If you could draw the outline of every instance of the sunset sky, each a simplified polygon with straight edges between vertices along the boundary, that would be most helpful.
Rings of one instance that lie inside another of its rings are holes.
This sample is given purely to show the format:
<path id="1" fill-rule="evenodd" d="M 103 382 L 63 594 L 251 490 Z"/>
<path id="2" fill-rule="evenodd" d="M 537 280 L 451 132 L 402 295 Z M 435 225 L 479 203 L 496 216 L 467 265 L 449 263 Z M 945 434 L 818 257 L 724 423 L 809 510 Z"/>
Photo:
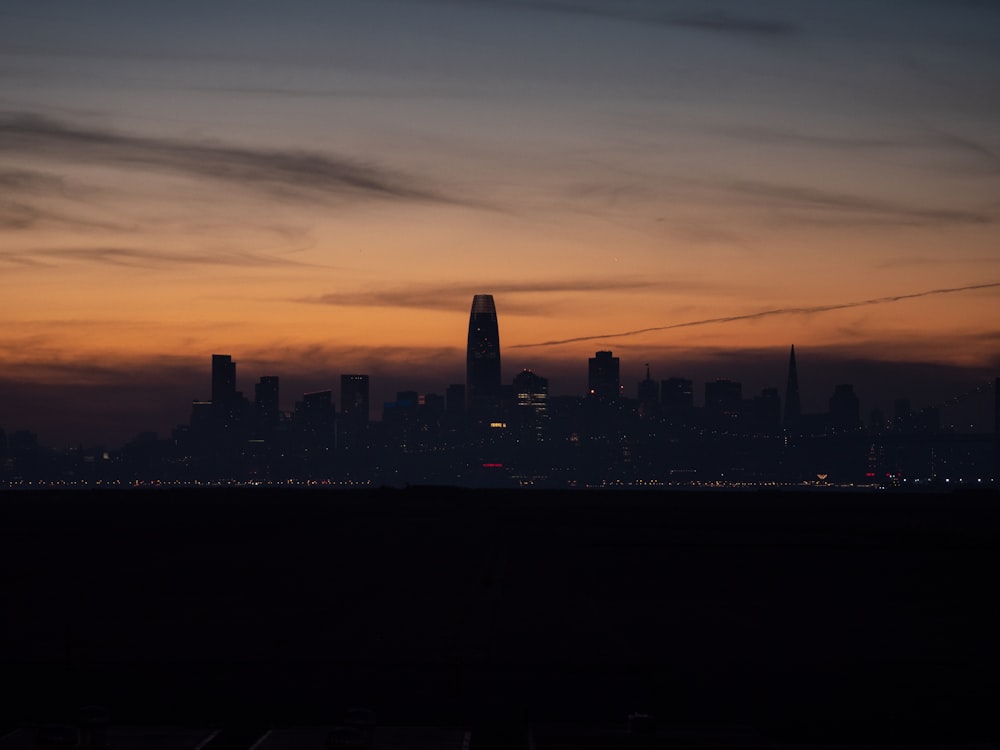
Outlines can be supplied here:
<path id="1" fill-rule="evenodd" d="M 605 348 L 620 356 L 628 396 L 650 362 L 653 377 L 743 378 L 748 393 L 783 384 L 788 345 L 796 343 L 805 408 L 824 409 L 834 377 L 857 383 L 864 410 L 896 396 L 942 400 L 1000 369 L 1000 4 L 957 0 L 334 0 L 261 1 L 3 0 L 0 20 L 0 428 L 37 430 L 43 442 L 125 439 L 141 429 L 165 431 L 187 419 L 191 398 L 208 398 L 210 354 L 232 354 L 244 393 L 261 375 L 280 374 L 285 409 L 306 389 L 337 387 L 340 372 L 371 373 L 375 404 L 404 388 L 439 392 L 464 378 L 464 342 L 472 295 L 492 292 L 498 308 L 505 382 L 525 366 L 551 378 L 553 393 L 582 393 L 588 355 Z"/>

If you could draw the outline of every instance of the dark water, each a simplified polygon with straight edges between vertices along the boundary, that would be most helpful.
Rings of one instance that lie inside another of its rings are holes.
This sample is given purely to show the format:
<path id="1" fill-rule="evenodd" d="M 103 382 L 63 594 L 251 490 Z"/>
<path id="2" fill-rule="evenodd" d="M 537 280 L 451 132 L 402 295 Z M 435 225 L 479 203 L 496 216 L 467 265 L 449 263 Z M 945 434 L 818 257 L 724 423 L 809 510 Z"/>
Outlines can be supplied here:
<path id="1" fill-rule="evenodd" d="M 388 721 L 508 727 L 542 721 L 615 722 L 630 711 L 647 711 L 670 726 L 750 726 L 774 738 L 995 739 L 994 705 L 999 686 L 997 576 L 1000 567 L 1000 498 L 996 493 L 940 495 L 709 493 L 514 493 L 437 489 L 365 492 L 257 491 L 2 493 L 3 680 L 7 696 L 1 719 L 9 726 L 47 719 L 74 706 L 96 702 L 133 721 L 321 724 L 338 706 L 369 705 Z"/>

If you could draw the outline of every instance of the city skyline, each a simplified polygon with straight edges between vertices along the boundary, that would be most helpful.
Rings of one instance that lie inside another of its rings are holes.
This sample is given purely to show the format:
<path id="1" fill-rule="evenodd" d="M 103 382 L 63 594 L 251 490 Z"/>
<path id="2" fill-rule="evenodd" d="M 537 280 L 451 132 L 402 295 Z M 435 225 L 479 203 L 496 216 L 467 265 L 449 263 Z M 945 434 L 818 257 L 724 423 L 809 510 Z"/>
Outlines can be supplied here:
<path id="1" fill-rule="evenodd" d="M 752 394 L 784 384 L 782 410 L 795 393 L 795 413 L 824 413 L 829 396 L 842 383 L 858 384 L 862 421 L 867 424 L 873 411 L 891 414 L 894 402 L 902 397 L 918 410 L 948 406 L 943 426 L 961 433 L 992 432 L 995 419 L 982 398 L 964 405 L 969 393 L 986 392 L 1000 366 L 979 369 L 849 358 L 836 348 L 809 347 L 804 394 L 799 391 L 795 344 L 790 349 L 719 351 L 701 359 L 643 362 L 626 360 L 622 369 L 617 351 L 598 350 L 578 361 L 538 357 L 535 346 L 515 346 L 515 365 L 501 366 L 497 310 L 492 294 L 477 294 L 473 298 L 466 347 L 435 351 L 435 359 L 398 371 L 377 368 L 374 375 L 345 373 L 332 366 L 305 373 L 294 369 L 296 362 L 247 360 L 238 355 L 211 353 L 211 375 L 207 377 L 203 363 L 156 372 L 157 363 L 132 362 L 130 369 L 116 374 L 127 384 L 115 383 L 105 388 L 87 381 L 24 388 L 25 399 L 12 387 L 13 398 L 6 399 L 0 429 L 39 432 L 44 443 L 53 447 L 122 445 L 141 433 L 167 434 L 190 419 L 192 404 L 227 403 L 239 394 L 256 402 L 263 388 L 269 409 L 290 415 L 301 396 L 329 391 L 338 415 L 344 408 L 340 398 L 351 379 L 364 379 L 364 399 L 370 420 L 379 421 L 383 404 L 392 403 L 400 392 L 443 397 L 461 387 L 467 409 L 470 378 L 483 364 L 473 365 L 472 351 L 478 340 L 493 359 L 484 371 L 492 392 L 499 377 L 499 387 L 507 387 L 524 371 L 555 382 L 551 395 L 583 397 L 593 392 L 594 362 L 605 356 L 612 360 L 621 398 L 642 401 L 642 373 L 648 380 L 653 366 L 655 384 L 678 378 L 695 384 L 694 406 L 706 406 L 703 387 L 716 381 L 736 381 Z M 283 384 L 279 396 L 270 393 L 280 379 Z"/>
<path id="2" fill-rule="evenodd" d="M 373 387 L 369 373 L 325 373 L 316 381 L 281 374 L 281 363 L 271 363 L 271 373 L 247 372 L 231 354 L 212 353 L 207 382 L 208 399 L 200 392 L 188 401 L 173 403 L 167 411 L 184 415 L 168 424 L 141 424 L 142 412 L 129 410 L 114 439 L 101 438 L 99 424 L 74 422 L 74 414 L 60 414 L 51 403 L 40 411 L 34 403 L 23 404 L 21 422 L 0 425 L 0 429 L 33 433 L 50 418 L 62 419 L 74 438 L 60 440 L 59 430 L 44 436 L 42 442 L 52 447 L 91 446 L 118 446 L 142 434 L 168 435 L 172 430 L 207 419 L 228 422 L 243 408 L 251 408 L 275 429 L 280 416 L 292 417 L 303 404 L 309 408 L 321 403 L 346 429 L 355 433 L 370 421 L 378 421 L 400 397 L 423 404 L 424 398 L 458 403 L 469 418 L 487 419 L 501 411 L 501 401 L 512 398 L 519 382 L 543 381 L 548 395 L 633 402 L 641 417 L 647 398 L 667 406 L 667 390 L 685 390 L 684 401 L 696 409 L 716 410 L 734 385 L 737 400 L 772 393 L 784 428 L 794 430 L 806 415 L 820 416 L 844 388 L 848 389 L 861 425 L 871 425 L 876 412 L 891 422 L 892 410 L 902 401 L 916 412 L 950 408 L 940 425 L 948 432 L 985 434 L 996 431 L 996 403 L 991 410 L 986 403 L 994 375 L 951 383 L 940 375 L 946 370 L 926 372 L 928 392 L 915 389 L 923 398 L 911 398 L 919 379 L 905 369 L 897 371 L 897 377 L 886 382 L 883 371 L 858 372 L 858 361 L 837 361 L 813 349 L 809 355 L 819 359 L 806 369 L 806 400 L 802 399 L 795 345 L 791 344 L 784 373 L 776 373 L 771 351 L 762 368 L 742 351 L 730 355 L 727 372 L 698 377 L 678 364 L 652 378 L 650 362 L 641 363 L 646 377 L 629 382 L 639 365 L 632 362 L 623 376 L 619 357 L 612 350 L 598 350 L 584 362 L 562 364 L 579 372 L 564 380 L 563 387 L 550 390 L 548 373 L 524 366 L 514 375 L 503 375 L 497 306 L 492 294 L 473 295 L 465 352 L 465 378 L 433 381 L 435 371 L 387 374 Z M 142 388 L 148 403 L 162 403 L 166 395 Z M 878 399 L 865 392 L 874 378 L 882 383 Z M 986 394 L 963 409 L 963 402 L 973 394 Z M 447 364 L 442 372 L 458 372 L 458 368 Z M 196 379 L 207 380 L 203 366 Z M 778 383 L 784 382 L 783 397 L 779 396 Z M 860 400 L 853 389 L 861 382 Z M 962 379 L 968 372 L 956 369 Z"/>
<path id="3" fill-rule="evenodd" d="M 620 357 L 627 396 L 652 364 L 653 378 L 742 379 L 748 389 L 783 388 L 788 346 L 798 346 L 803 412 L 820 409 L 838 381 L 855 383 L 864 408 L 886 407 L 897 394 L 927 405 L 965 390 L 999 371 L 1000 104 L 994 94 L 1000 69 L 1000 10 L 988 4 L 939 0 L 854 2 L 770 0 L 750 7 L 734 1 L 360 0 L 230 3 L 30 2 L 11 0 L 0 14 L 0 426 L 33 429 L 56 443 L 123 442 L 137 423 L 163 433 L 187 418 L 185 403 L 207 396 L 202 363 L 213 353 L 230 352 L 246 372 L 282 375 L 283 394 L 334 389 L 341 373 L 369 373 L 374 407 L 402 388 L 435 393 L 463 380 L 467 300 L 484 291 L 496 296 L 503 321 L 503 383 L 525 368 L 549 379 L 553 393 L 580 394 L 587 385 L 586 359 L 605 349 Z"/>
<path id="4" fill-rule="evenodd" d="M 382 405 L 382 420 L 370 421 L 370 380 L 367 374 L 341 374 L 338 406 L 332 389 L 304 392 L 290 411 L 281 410 L 281 376 L 261 375 L 252 398 L 237 389 L 239 365 L 228 353 L 211 355 L 211 399 L 192 401 L 189 420 L 172 428 L 168 437 L 143 429 L 124 445 L 52 449 L 29 430 L 0 431 L 0 482 L 10 486 L 187 486 L 231 484 L 363 487 L 438 484 L 472 487 L 588 488 L 622 485 L 635 488 L 820 486 L 850 488 L 981 486 L 996 482 L 1000 458 L 1000 376 L 939 404 L 919 405 L 904 397 L 894 399 L 891 413 L 874 409 L 865 420 L 854 383 L 838 383 L 823 410 L 803 413 L 799 397 L 798 367 L 794 344 L 789 351 L 784 405 L 776 387 L 764 387 L 757 396 L 740 381 L 724 378 L 697 383 L 682 376 L 653 381 L 649 363 L 633 398 L 626 396 L 618 357 L 603 349 L 587 360 L 587 390 L 581 397 L 552 394 L 548 378 L 525 368 L 507 385 L 501 381 L 498 318 L 492 295 L 475 295 L 469 318 L 466 383 L 448 385 L 444 394 L 403 389 Z M 984 417 L 992 395 L 992 430 L 957 429 L 942 412 L 968 399 Z"/>

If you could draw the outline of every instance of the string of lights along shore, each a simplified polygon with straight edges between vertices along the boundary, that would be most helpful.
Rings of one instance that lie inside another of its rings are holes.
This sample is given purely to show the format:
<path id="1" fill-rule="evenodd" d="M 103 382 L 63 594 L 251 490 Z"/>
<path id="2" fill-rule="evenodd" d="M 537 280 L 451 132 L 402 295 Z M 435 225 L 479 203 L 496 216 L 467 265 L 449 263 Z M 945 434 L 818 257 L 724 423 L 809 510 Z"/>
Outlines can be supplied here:
<path id="1" fill-rule="evenodd" d="M 655 381 L 648 363 L 633 397 L 625 394 L 620 359 L 609 350 L 598 350 L 587 362 L 587 389 L 583 395 L 552 395 L 547 378 L 525 368 L 507 384 L 502 376 L 499 318 L 493 294 L 478 294 L 473 297 L 468 326 L 465 382 L 446 385 L 443 394 L 402 390 L 382 407 L 381 420 L 371 420 L 370 375 L 357 373 L 340 374 L 339 411 L 332 389 L 303 393 L 291 412 L 280 409 L 280 374 L 265 374 L 256 382 L 252 401 L 237 389 L 237 364 L 229 354 L 211 355 L 211 399 L 193 401 L 189 424 L 177 426 L 167 438 L 143 431 L 119 450 L 52 450 L 41 447 L 36 436 L 26 429 L 0 435 L 2 480 L 6 485 L 251 483 L 361 486 L 436 483 L 474 486 L 569 487 L 760 486 L 793 485 L 875 487 L 996 486 L 1000 465 L 1000 377 L 980 384 L 942 404 L 917 407 L 904 398 L 895 399 L 891 414 L 875 409 L 866 423 L 861 417 L 859 398 L 852 383 L 837 383 L 824 412 L 803 412 L 796 349 L 789 347 L 783 403 L 777 387 L 766 387 L 757 395 L 744 394 L 742 382 L 722 378 L 705 382 L 703 404 L 695 405 L 695 381 L 678 374 Z M 944 426 L 941 410 L 970 399 L 993 403 L 993 430 L 967 434 Z"/>

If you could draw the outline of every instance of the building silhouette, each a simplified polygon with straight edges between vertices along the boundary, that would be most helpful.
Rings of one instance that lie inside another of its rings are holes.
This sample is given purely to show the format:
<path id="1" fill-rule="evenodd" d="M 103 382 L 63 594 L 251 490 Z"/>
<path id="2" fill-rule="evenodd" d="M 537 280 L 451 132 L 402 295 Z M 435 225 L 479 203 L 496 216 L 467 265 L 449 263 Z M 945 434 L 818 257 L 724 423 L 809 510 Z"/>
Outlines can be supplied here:
<path id="1" fill-rule="evenodd" d="M 236 391 L 236 364 L 229 355 L 212 354 L 212 393 L 211 404 L 212 424 L 211 429 L 215 432 L 214 439 L 223 443 L 237 442 L 243 437 L 242 433 L 247 421 L 248 403 L 242 393 Z"/>
<path id="2" fill-rule="evenodd" d="M 684 378 L 672 377 L 661 382 L 661 406 L 666 415 L 682 415 L 690 413 L 694 406 L 694 395 L 693 380 Z"/>
<path id="3" fill-rule="evenodd" d="M 801 413 L 794 345 L 789 352 L 785 409 L 775 387 L 744 399 L 741 382 L 723 379 L 705 383 L 704 409 L 694 407 L 693 381 L 681 377 L 661 381 L 659 391 L 647 365 L 635 398 L 626 397 L 621 388 L 619 358 L 601 350 L 588 360 L 588 395 L 551 396 L 548 380 L 525 368 L 508 384 L 502 384 L 497 316 L 492 295 L 475 295 L 470 316 L 466 383 L 448 385 L 445 396 L 414 390 L 397 390 L 395 400 L 385 403 L 381 420 L 370 421 L 370 386 L 367 374 L 340 375 L 340 413 L 329 390 L 304 394 L 291 415 L 280 411 L 278 375 L 261 376 L 251 404 L 236 388 L 236 364 L 228 353 L 211 355 L 211 399 L 192 402 L 190 424 L 177 426 L 168 440 L 142 431 L 118 452 L 97 446 L 56 451 L 40 445 L 32 432 L 0 433 L 0 482 L 19 482 L 43 477 L 65 481 L 335 481 L 341 484 L 459 483 L 474 486 L 606 486 L 610 483 L 649 487 L 660 483 L 798 481 L 906 487 L 906 483 L 984 482 L 1000 474 L 1000 377 L 994 382 L 992 433 L 956 434 L 952 425 L 942 427 L 941 405 L 914 409 L 907 398 L 896 399 L 892 421 L 875 412 L 869 431 L 861 426 L 859 398 L 850 384 L 838 384 L 825 413 Z"/>
<path id="4" fill-rule="evenodd" d="M 255 386 L 255 417 L 258 430 L 261 435 L 272 434 L 277 428 L 281 418 L 279 403 L 279 376 L 262 376 Z"/>
<path id="5" fill-rule="evenodd" d="M 620 359 L 613 356 L 611 351 L 597 351 L 594 356 L 588 360 L 588 392 L 598 400 L 609 401 L 619 398 L 620 393 Z"/>
<path id="6" fill-rule="evenodd" d="M 330 389 L 304 394 L 301 401 L 296 402 L 293 420 L 297 436 L 306 453 L 311 449 L 318 451 L 329 451 L 335 440 L 335 406 Z"/>
<path id="7" fill-rule="evenodd" d="M 837 431 L 850 431 L 857 430 L 861 425 L 859 401 L 852 384 L 837 384 L 834 393 L 829 400 L 829 415 L 831 428 Z"/>
<path id="8" fill-rule="evenodd" d="M 711 417 L 732 419 L 740 417 L 743 405 L 742 400 L 742 383 L 727 379 L 719 379 L 705 384 L 705 410 Z"/>
<path id="9" fill-rule="evenodd" d="M 650 418 L 659 414 L 659 385 L 651 378 L 649 365 L 647 362 L 646 367 L 646 376 L 644 380 L 639 383 L 637 388 L 638 404 L 638 413 L 640 417 Z"/>
<path id="10" fill-rule="evenodd" d="M 456 416 L 465 414 L 466 388 L 465 384 L 451 384 L 447 386 L 445 395 L 446 401 L 446 410 L 448 414 Z"/>
<path id="11" fill-rule="evenodd" d="M 497 314 L 493 296 L 488 294 L 478 294 L 473 297 L 468 330 L 467 351 L 466 404 L 471 415 L 478 418 L 495 416 L 500 406 L 501 394 L 501 361 Z"/>
<path id="12" fill-rule="evenodd" d="M 752 427 L 757 430 L 772 431 L 779 429 L 781 424 L 780 398 L 777 388 L 764 388 L 759 396 L 754 397 L 751 402 L 749 415 Z"/>
<path id="13" fill-rule="evenodd" d="M 797 427 L 800 421 L 801 413 L 801 406 L 794 344 L 790 350 L 785 398 L 784 427 L 790 429 Z"/>
<path id="14" fill-rule="evenodd" d="M 369 376 L 365 374 L 342 374 L 340 380 L 341 417 L 345 427 L 356 429 L 362 428 L 368 424 L 370 417 L 370 391 Z"/>
<path id="15" fill-rule="evenodd" d="M 549 419 L 548 410 L 548 396 L 549 386 L 548 379 L 540 376 L 529 369 L 525 369 L 513 379 L 514 407 L 512 420 L 521 431 L 522 436 L 540 440 L 544 437 Z"/>
<path id="16" fill-rule="evenodd" d="M 227 406 L 234 400 L 236 393 L 236 364 L 229 355 L 212 354 L 212 370 L 211 399 L 212 403 L 221 406 Z"/>

